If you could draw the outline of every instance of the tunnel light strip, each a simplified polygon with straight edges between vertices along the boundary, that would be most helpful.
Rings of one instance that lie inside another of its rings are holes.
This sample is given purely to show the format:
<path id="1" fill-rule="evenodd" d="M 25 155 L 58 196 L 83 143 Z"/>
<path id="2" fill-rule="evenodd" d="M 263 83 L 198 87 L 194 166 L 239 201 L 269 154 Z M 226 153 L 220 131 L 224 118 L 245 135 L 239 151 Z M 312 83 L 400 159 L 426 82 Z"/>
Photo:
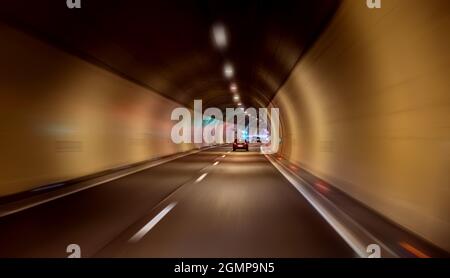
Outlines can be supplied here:
<path id="1" fill-rule="evenodd" d="M 177 203 L 175 202 L 170 204 L 166 207 L 157 215 L 143 227 L 132 237 L 129 240 L 130 243 L 136 243 L 139 241 L 159 222 L 175 207 Z"/>
<path id="2" fill-rule="evenodd" d="M 217 166 L 220 162 L 218 161 L 214 163 L 213 166 Z"/>
<path id="3" fill-rule="evenodd" d="M 341 213 L 349 223 L 359 230 L 359 233 L 370 239 L 372 242 L 365 242 L 358 236 L 348 228 L 331 213 L 328 211 L 331 211 L 318 201 L 316 197 L 305 189 L 303 185 L 293 178 L 291 174 L 275 161 L 267 155 L 265 155 L 266 157 L 279 172 L 289 181 L 329 224 L 344 240 L 356 253 L 360 257 L 367 258 L 368 254 L 366 249 L 368 244 L 375 243 L 383 247 L 383 251 L 393 257 L 399 257 L 391 249 L 377 239 L 361 226 L 344 213 L 337 207 L 330 202 L 329 200 L 325 199 L 329 204 L 333 206 L 334 211 Z"/>

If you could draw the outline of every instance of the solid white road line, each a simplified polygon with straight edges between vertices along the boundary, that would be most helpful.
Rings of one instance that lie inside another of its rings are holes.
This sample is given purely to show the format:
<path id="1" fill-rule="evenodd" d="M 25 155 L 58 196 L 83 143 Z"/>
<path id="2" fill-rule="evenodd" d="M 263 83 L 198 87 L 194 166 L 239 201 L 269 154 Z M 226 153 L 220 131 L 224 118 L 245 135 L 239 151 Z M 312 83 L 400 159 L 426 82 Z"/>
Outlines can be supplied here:
<path id="1" fill-rule="evenodd" d="M 136 243 L 142 239 L 157 223 L 175 207 L 177 203 L 175 202 L 174 202 L 170 204 L 165 208 L 149 222 L 142 228 L 132 237 L 129 240 L 130 243 Z"/>
<path id="2" fill-rule="evenodd" d="M 205 173 L 203 174 L 198 178 L 197 179 L 195 182 L 195 183 L 199 183 L 200 182 L 206 177 L 208 173 Z"/>
<path id="3" fill-rule="evenodd" d="M 301 185 L 289 175 L 288 175 L 286 171 L 275 163 L 270 157 L 266 155 L 268 159 L 277 170 L 292 184 L 319 213 L 332 227 L 347 243 L 357 254 L 357 255 L 361 257 L 365 257 L 364 248 L 363 244 L 352 235 L 341 223 L 331 216 L 329 212 L 325 210 L 319 205 L 318 205 L 316 201 L 312 199 L 307 191 L 303 189 Z"/>

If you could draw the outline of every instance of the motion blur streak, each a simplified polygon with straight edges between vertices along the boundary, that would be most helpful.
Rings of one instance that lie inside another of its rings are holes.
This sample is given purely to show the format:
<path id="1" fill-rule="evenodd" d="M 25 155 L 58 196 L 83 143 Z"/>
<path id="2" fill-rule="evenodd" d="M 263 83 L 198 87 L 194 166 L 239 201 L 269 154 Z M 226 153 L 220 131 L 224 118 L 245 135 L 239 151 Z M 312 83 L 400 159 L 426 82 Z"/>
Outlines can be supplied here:
<path id="1" fill-rule="evenodd" d="M 81 9 L 69 9 L 53 0 L 9 1 L 0 5 L 0 215 L 0 257 L 67 257 L 66 246 L 72 243 L 80 246 L 85 257 L 354 257 L 356 249 L 330 226 L 315 208 L 337 207 L 345 219 L 332 215 L 336 225 L 350 230 L 344 219 L 368 233 L 363 235 L 354 229 L 350 234 L 379 242 L 361 242 L 358 255 L 363 256 L 365 244 L 377 244 L 398 257 L 446 257 L 450 251 L 450 79 L 450 0 L 382 0 L 382 9 L 369 9 L 364 0 L 258 1 L 185 1 L 167 0 L 143 1 L 107 0 L 85 1 Z M 203 108 L 279 108 L 280 128 L 278 153 L 266 157 L 262 154 L 260 138 L 251 142 L 249 152 L 231 152 L 232 145 L 174 144 L 170 137 L 174 121 L 170 121 L 172 110 L 181 106 L 193 110 L 194 100 L 202 100 Z M 168 160 L 137 172 L 122 173 L 146 163 L 159 161 Z M 155 217 L 176 202 L 176 207 L 156 224 Z M 309 201 L 292 186 L 293 182 L 315 197 Z M 127 241 L 144 228 L 145 234 L 133 245 Z M 168 158 L 196 149 L 201 151 L 175 159 Z M 324 201 L 328 206 L 311 204 Z"/>
<path id="2" fill-rule="evenodd" d="M 430 257 L 414 247 L 409 244 L 405 242 L 401 242 L 400 245 L 408 251 L 412 253 L 414 255 L 419 258 L 430 258 Z"/>
<path id="3" fill-rule="evenodd" d="M 319 176 L 394 221 L 445 248 L 450 251 L 450 202 L 449 178 L 450 136 L 450 54 L 448 50 L 450 45 L 450 1 L 399 0 L 395 1 L 383 1 L 383 8 L 376 12 L 366 12 L 366 8 L 355 1 L 344 1 L 328 28 L 310 50 L 296 66 L 288 80 L 277 94 L 272 104 L 280 108 L 283 126 L 283 141 L 281 153 L 288 159 Z"/>
<path id="4" fill-rule="evenodd" d="M 2 154 L 0 160 L 0 197 L 30 189 L 37 185 L 42 185 L 61 180 L 66 180 L 141 161 L 192 149 L 195 145 L 185 144 L 175 145 L 170 138 L 171 125 L 170 114 L 179 104 L 74 57 L 1 24 L 0 81 L 1 100 L 0 104 L 1 138 Z"/>

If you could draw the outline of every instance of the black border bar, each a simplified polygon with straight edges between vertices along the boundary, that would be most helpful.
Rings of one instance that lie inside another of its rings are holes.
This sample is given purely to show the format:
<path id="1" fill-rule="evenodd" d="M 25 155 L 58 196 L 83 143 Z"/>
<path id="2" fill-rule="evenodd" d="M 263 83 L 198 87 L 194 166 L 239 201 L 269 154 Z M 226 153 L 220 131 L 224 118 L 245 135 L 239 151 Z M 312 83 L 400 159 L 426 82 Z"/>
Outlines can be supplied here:
<path id="1" fill-rule="evenodd" d="M 200 277 L 236 275 L 260 275 L 279 277 L 280 274 L 294 274 L 298 277 L 310 277 L 310 275 L 317 275 L 329 277 L 340 277 L 338 275 L 357 275 L 362 277 L 375 276 L 385 278 L 380 275 L 399 276 L 412 275 L 412 277 L 429 277 L 434 274 L 444 277 L 450 277 L 450 261 L 446 259 L 1 259 L 0 264 L 2 274 L 10 273 L 14 275 L 28 275 L 26 277 L 40 275 L 54 275 L 59 277 L 72 276 L 80 276 L 95 277 L 92 275 L 119 277 L 123 276 L 156 277 L 160 275 L 181 276 L 195 276 Z M 198 265 L 208 265 L 208 270 L 205 275 L 199 271 L 194 273 L 176 272 L 175 268 L 183 263 L 184 267 Z M 265 269 L 260 266 L 266 266 L 270 265 L 274 266 Z M 221 264 L 225 264 L 222 268 L 223 272 L 219 271 Z"/>

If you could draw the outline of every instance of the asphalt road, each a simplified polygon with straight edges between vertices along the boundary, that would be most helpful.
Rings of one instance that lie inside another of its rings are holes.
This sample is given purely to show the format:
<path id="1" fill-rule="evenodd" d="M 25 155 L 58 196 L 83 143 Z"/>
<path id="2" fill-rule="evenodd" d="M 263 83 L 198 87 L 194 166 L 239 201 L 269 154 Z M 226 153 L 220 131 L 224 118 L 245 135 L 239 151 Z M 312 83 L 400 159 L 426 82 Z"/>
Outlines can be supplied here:
<path id="1" fill-rule="evenodd" d="M 248 152 L 229 152 L 231 147 L 218 147 L 172 161 L 20 212 L 0 218 L 0 257 L 67 257 L 66 248 L 69 244 L 78 244 L 81 248 L 81 257 L 285 257 L 355 257 L 354 252 L 350 248 L 302 196 L 271 164 L 255 147 Z"/>

